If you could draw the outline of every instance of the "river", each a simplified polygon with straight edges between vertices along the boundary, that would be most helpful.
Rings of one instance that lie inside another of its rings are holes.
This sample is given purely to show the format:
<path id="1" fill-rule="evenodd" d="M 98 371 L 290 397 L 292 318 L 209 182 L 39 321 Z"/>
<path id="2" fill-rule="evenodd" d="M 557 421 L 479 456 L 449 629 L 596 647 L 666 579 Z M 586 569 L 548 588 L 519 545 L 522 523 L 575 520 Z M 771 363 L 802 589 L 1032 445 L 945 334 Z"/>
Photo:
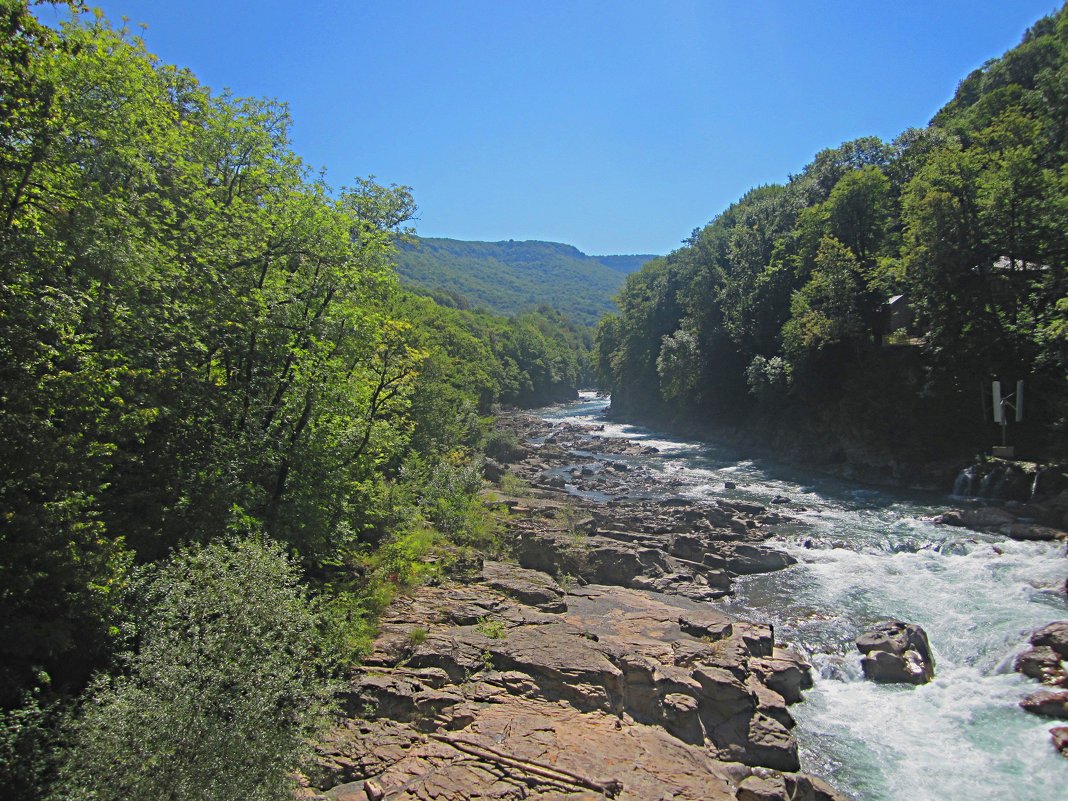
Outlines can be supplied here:
<path id="1" fill-rule="evenodd" d="M 778 495 L 792 500 L 780 508 L 799 522 L 780 526 L 769 544 L 793 555 L 799 563 L 781 572 L 741 578 L 722 608 L 740 618 L 774 623 L 777 639 L 794 644 L 813 662 L 815 685 L 802 704 L 793 707 L 803 768 L 862 801 L 1061 801 L 1068 799 L 1068 761 L 1053 749 L 1048 731 L 1056 722 L 1026 714 L 1017 703 L 1040 686 L 1012 671 L 1013 660 L 1034 628 L 1068 617 L 1068 603 L 1060 591 L 1068 568 L 1062 543 L 1015 542 L 998 536 L 932 524 L 926 520 L 953 503 L 948 497 L 866 487 L 761 460 L 747 459 L 728 448 L 664 435 L 648 429 L 604 421 L 607 400 L 585 392 L 577 403 L 541 411 L 546 420 L 605 424 L 604 437 L 621 436 L 659 448 L 658 455 L 630 458 L 671 481 L 671 493 L 693 499 L 728 497 L 770 503 Z M 853 639 L 873 622 L 891 618 L 920 624 L 928 634 L 936 661 L 936 679 L 925 686 L 877 685 L 863 679 Z"/>

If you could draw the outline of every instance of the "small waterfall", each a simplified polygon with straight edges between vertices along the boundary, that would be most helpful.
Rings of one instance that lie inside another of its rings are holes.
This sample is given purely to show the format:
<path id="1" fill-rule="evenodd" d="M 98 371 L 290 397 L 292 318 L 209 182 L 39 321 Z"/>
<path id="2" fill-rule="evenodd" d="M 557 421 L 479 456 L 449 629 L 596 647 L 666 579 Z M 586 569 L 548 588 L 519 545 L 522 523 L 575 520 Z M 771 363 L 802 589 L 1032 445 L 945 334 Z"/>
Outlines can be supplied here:
<path id="1" fill-rule="evenodd" d="M 1003 479 L 1005 470 L 1002 466 L 998 465 L 992 469 L 980 480 L 979 487 L 978 496 L 985 498 L 996 498 L 996 491 Z"/>
<path id="2" fill-rule="evenodd" d="M 1000 501 L 1027 501 L 1035 495 L 1041 473 L 1036 474 L 1033 480 L 1025 471 L 1015 464 L 983 464 L 979 463 L 970 465 L 959 472 L 955 479 L 952 494 L 958 497 L 972 497 Z M 1053 479 L 1045 479 L 1043 484 L 1051 484 Z"/>
<path id="3" fill-rule="evenodd" d="M 973 497 L 977 495 L 978 470 L 978 466 L 973 464 L 960 471 L 955 480 L 952 495 L 962 497 Z"/>

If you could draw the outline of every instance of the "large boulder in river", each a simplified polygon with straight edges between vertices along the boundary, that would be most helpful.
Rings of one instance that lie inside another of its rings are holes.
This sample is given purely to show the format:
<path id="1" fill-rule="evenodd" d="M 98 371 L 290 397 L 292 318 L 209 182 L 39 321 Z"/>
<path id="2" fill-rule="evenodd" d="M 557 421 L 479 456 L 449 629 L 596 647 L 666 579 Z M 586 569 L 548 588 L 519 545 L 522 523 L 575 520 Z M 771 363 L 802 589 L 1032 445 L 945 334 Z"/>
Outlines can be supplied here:
<path id="1" fill-rule="evenodd" d="M 1061 674 L 1061 658 L 1058 653 L 1048 646 L 1035 646 L 1028 648 L 1016 657 L 1014 666 L 1016 671 L 1030 677 L 1046 683 L 1054 683 Z"/>
<path id="2" fill-rule="evenodd" d="M 1030 638 L 1030 646 L 1017 656 L 1015 663 L 1015 670 L 1027 676 L 1049 684 L 1068 686 L 1068 673 L 1062 665 L 1062 661 L 1068 661 L 1068 621 L 1058 621 L 1049 624 L 1035 631 Z"/>
<path id="3" fill-rule="evenodd" d="M 892 620 L 878 623 L 856 639 L 856 645 L 863 655 L 862 666 L 866 678 L 880 683 L 907 683 L 918 685 L 928 683 L 934 677 L 934 661 L 926 634 L 920 626 Z"/>
<path id="4" fill-rule="evenodd" d="M 1059 655 L 1061 659 L 1068 660 L 1068 621 L 1059 621 L 1050 624 L 1036 631 L 1030 639 L 1032 645 L 1038 647 L 1049 647 Z"/>
<path id="5" fill-rule="evenodd" d="M 1053 718 L 1062 719 L 1068 718 L 1068 691 L 1051 691 L 1043 690 L 1032 694 L 1020 702 L 1020 706 L 1026 711 L 1036 715 Z"/>

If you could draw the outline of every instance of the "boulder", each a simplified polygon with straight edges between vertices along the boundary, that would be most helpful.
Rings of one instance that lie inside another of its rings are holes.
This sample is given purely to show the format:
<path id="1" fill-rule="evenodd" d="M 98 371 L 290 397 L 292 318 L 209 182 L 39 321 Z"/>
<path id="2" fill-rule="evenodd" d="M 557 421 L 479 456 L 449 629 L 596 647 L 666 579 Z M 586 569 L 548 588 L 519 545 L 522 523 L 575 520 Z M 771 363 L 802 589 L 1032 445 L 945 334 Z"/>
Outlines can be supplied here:
<path id="1" fill-rule="evenodd" d="M 756 709 L 757 701 L 748 687 L 730 672 L 721 668 L 699 665 L 690 675 L 699 682 L 701 688 L 698 700 L 701 702 L 702 716 L 713 721 L 722 721 L 740 714 L 751 713 Z"/>
<path id="2" fill-rule="evenodd" d="M 786 728 L 776 720 L 758 712 L 750 719 L 746 755 L 743 761 L 749 764 L 763 765 L 781 771 L 797 771 L 800 767 L 796 743 Z"/>
<path id="3" fill-rule="evenodd" d="M 786 553 L 769 548 L 739 543 L 724 546 L 722 553 L 727 570 L 739 575 L 747 575 L 774 572 L 796 564 L 796 559 Z"/>
<path id="4" fill-rule="evenodd" d="M 741 781 L 738 785 L 737 797 L 738 801 L 780 801 L 787 797 L 786 781 L 782 774 L 769 772 L 765 775 L 752 774 Z"/>
<path id="5" fill-rule="evenodd" d="M 682 615 L 678 618 L 679 627 L 684 632 L 698 638 L 706 638 L 710 641 L 720 640 L 733 634 L 733 627 L 731 619 L 724 614 L 711 610 L 698 612 L 689 612 Z"/>
<path id="6" fill-rule="evenodd" d="M 1007 510 L 999 507 L 980 507 L 982 508 L 970 509 L 952 510 L 936 517 L 934 522 L 948 525 L 982 529 L 989 528 L 999 528 L 1016 522 L 1016 516 Z"/>
<path id="7" fill-rule="evenodd" d="M 1068 660 L 1068 620 L 1051 623 L 1035 632 L 1030 639 L 1032 645 L 1038 647 L 1049 647 L 1059 655 L 1061 659 Z"/>
<path id="8" fill-rule="evenodd" d="M 919 626 L 898 621 L 886 621 L 877 624 L 855 640 L 858 650 L 863 654 L 862 667 L 866 678 L 879 683 L 907 683 L 918 685 L 928 683 L 934 677 L 934 661 L 925 631 Z"/>
<path id="9" fill-rule="evenodd" d="M 664 727 L 668 732 L 684 742 L 699 745 L 704 743 L 705 735 L 699 712 L 699 702 L 693 696 L 683 693 L 668 693 L 661 701 L 661 720 Z"/>
<path id="10" fill-rule="evenodd" d="M 1000 528 L 1000 532 L 1012 539 L 1023 541 L 1053 541 L 1066 537 L 1064 532 L 1041 524 L 1028 522 L 1017 522 Z"/>
<path id="11" fill-rule="evenodd" d="M 786 774 L 787 798 L 791 801 L 851 801 L 848 797 L 838 792 L 825 782 L 815 777 L 804 774 Z"/>
<path id="12" fill-rule="evenodd" d="M 1057 677 L 1061 671 L 1060 667 L 1061 659 L 1060 655 L 1048 646 L 1038 646 L 1029 648 L 1017 656 L 1014 667 L 1016 671 L 1035 679 L 1042 681 L 1048 681 Z"/>
<path id="13" fill-rule="evenodd" d="M 759 504 L 733 500 L 729 501 L 723 499 L 719 499 L 715 502 L 720 508 L 737 513 L 752 515 L 758 515 L 767 512 L 767 508 Z"/>
<path id="14" fill-rule="evenodd" d="M 1019 703 L 1026 712 L 1041 716 L 1062 719 L 1068 718 L 1068 691 L 1052 691 L 1042 690 L 1032 694 Z"/>
<path id="15" fill-rule="evenodd" d="M 1068 726 L 1061 726 L 1050 729 L 1054 746 L 1059 750 L 1062 755 L 1068 757 Z"/>
<path id="16" fill-rule="evenodd" d="M 789 705 L 802 701 L 801 690 L 812 688 L 811 666 L 795 653 L 784 649 L 776 648 L 772 657 L 750 659 L 749 668 L 770 688 L 781 695 Z"/>
<path id="17" fill-rule="evenodd" d="M 485 478 L 490 481 L 495 483 L 499 482 L 508 471 L 508 469 L 505 465 L 490 458 L 486 458 L 483 463 L 482 471 Z"/>

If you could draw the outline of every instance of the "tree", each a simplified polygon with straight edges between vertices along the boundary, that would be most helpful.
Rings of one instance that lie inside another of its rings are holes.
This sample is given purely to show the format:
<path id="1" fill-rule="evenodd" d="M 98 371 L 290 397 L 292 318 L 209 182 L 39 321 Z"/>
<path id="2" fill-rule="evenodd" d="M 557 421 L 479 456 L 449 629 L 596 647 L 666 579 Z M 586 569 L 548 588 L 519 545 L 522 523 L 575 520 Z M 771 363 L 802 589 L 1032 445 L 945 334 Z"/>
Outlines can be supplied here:
<path id="1" fill-rule="evenodd" d="M 879 166 L 869 165 L 845 174 L 834 187 L 827 202 L 831 231 L 835 237 L 851 250 L 861 264 L 868 264 L 878 252 L 891 217 L 891 183 Z"/>
<path id="2" fill-rule="evenodd" d="M 791 302 L 792 317 L 783 328 L 784 348 L 794 363 L 800 362 L 819 352 L 839 343 L 854 341 L 865 333 L 863 301 L 863 294 L 857 278 L 858 264 L 852 252 L 836 239 L 827 236 L 821 243 L 812 277 L 801 290 L 795 293 Z"/>

